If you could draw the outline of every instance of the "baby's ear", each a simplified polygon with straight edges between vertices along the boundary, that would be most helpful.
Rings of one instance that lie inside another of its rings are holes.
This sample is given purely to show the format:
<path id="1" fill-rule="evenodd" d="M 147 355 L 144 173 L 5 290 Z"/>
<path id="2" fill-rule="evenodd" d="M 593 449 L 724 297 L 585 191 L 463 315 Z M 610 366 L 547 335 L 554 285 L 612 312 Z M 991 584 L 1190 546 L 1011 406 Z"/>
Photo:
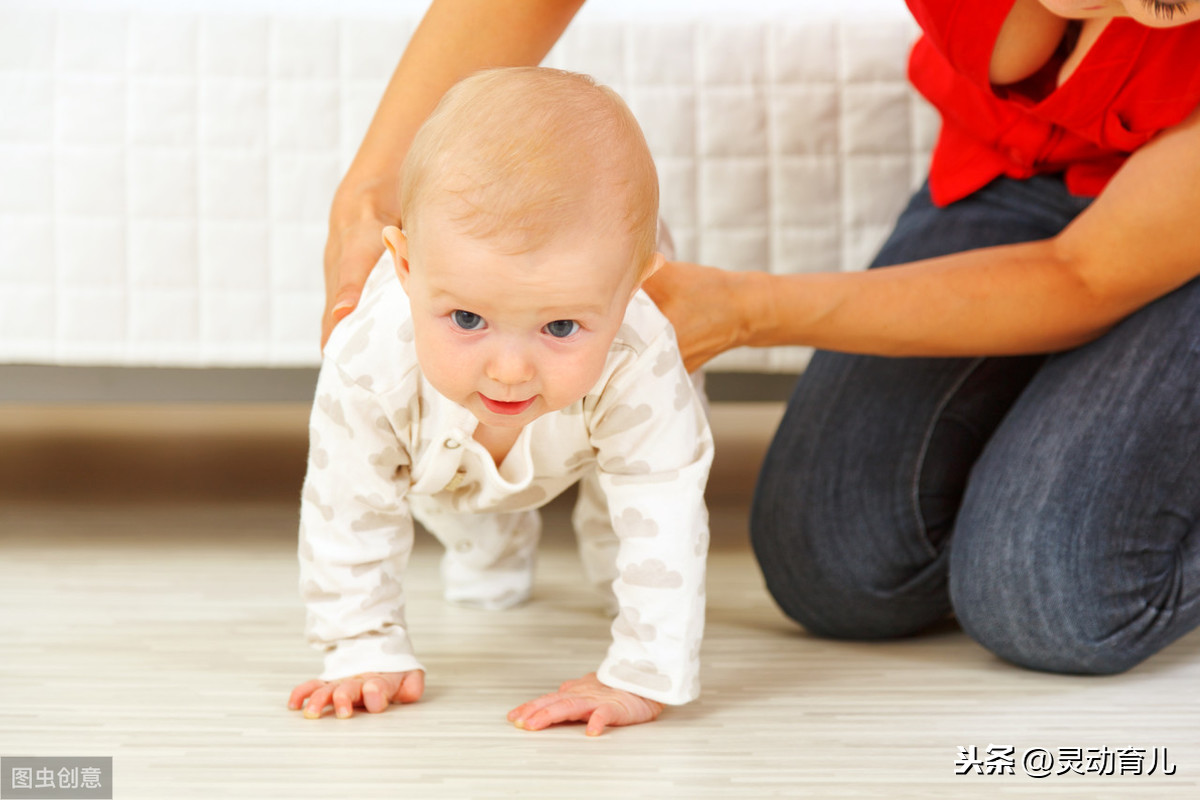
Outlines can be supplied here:
<path id="1" fill-rule="evenodd" d="M 408 258 L 408 247 L 407 238 L 403 231 L 395 226 L 386 226 L 382 234 L 383 242 L 391 254 L 395 263 L 395 269 L 401 284 L 405 284 L 410 273 Z"/>

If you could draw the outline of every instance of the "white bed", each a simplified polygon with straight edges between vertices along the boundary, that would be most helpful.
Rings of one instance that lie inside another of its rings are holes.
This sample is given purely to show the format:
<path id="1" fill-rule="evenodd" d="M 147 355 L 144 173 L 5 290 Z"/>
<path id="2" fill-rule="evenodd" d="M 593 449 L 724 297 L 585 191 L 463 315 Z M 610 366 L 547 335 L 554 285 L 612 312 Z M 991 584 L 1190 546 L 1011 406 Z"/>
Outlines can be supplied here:
<path id="1" fill-rule="evenodd" d="M 322 254 L 329 200 L 400 53 L 427 3 L 396 0 L 29 1 L 5 0 L 0 15 L 0 364 L 216 367 L 300 367 L 316 365 Z M 904 82 L 907 51 L 917 30 L 901 0 L 754 2 L 727 0 L 591 0 L 545 63 L 591 73 L 623 94 L 643 124 L 661 172 L 664 211 L 682 258 L 732 269 L 767 269 L 775 273 L 862 268 L 880 242 L 909 192 L 923 177 L 937 119 Z M 723 371 L 795 371 L 808 355 L 799 348 L 729 352 L 712 366 Z"/>

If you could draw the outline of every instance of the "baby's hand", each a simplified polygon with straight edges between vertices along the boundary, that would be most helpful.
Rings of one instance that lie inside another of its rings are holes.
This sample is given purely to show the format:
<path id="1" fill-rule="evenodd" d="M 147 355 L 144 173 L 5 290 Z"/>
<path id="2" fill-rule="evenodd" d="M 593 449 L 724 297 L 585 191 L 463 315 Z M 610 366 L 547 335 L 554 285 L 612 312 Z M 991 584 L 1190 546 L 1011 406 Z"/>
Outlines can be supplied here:
<path id="1" fill-rule="evenodd" d="M 326 706 L 332 704 L 338 719 L 351 717 L 354 706 L 360 706 L 372 713 L 382 712 L 392 703 L 402 704 L 416 702 L 422 696 L 424 688 L 424 672 L 420 670 L 405 672 L 381 673 L 366 673 L 329 682 L 314 680 L 308 681 L 294 688 L 289 698 L 288 708 L 292 710 L 304 709 L 304 716 L 309 719 L 319 719 Z"/>
<path id="2" fill-rule="evenodd" d="M 664 709 L 662 704 L 625 691 L 609 687 L 598 680 L 594 672 L 582 678 L 563 683 L 557 691 L 524 704 L 509 712 L 507 718 L 519 728 L 530 730 L 540 730 L 556 723 L 571 721 L 587 721 L 586 735 L 598 736 L 609 726 L 625 726 L 654 721 Z"/>

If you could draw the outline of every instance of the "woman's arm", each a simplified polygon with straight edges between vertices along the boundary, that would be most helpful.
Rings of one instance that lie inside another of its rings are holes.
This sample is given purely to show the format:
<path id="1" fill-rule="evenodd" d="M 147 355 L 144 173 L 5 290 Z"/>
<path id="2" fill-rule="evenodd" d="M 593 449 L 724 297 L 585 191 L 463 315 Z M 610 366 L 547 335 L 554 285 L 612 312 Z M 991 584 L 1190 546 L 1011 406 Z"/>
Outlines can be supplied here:
<path id="1" fill-rule="evenodd" d="M 732 273 L 684 264 L 670 265 L 647 283 L 647 290 L 675 325 L 690 370 L 732 346 L 808 345 L 831 350 L 891 356 L 1005 355 L 1065 350 L 1099 337 L 1124 317 L 1200 275 L 1200 109 L 1182 124 L 1158 136 L 1130 157 L 1102 194 L 1060 234 L 1048 240 L 974 250 L 889 268 L 858 272 L 777 276 L 760 273 Z"/>
<path id="2" fill-rule="evenodd" d="M 380 233 L 385 225 L 398 223 L 397 186 L 399 172 L 414 134 L 448 88 L 462 78 L 484 67 L 537 64 L 550 51 L 584 0 L 435 0 L 418 26 L 387 87 L 361 145 L 334 197 L 325 254 L 326 305 L 322 323 L 322 348 L 336 322 L 350 312 L 357 303 L 365 278 L 384 251 Z"/>

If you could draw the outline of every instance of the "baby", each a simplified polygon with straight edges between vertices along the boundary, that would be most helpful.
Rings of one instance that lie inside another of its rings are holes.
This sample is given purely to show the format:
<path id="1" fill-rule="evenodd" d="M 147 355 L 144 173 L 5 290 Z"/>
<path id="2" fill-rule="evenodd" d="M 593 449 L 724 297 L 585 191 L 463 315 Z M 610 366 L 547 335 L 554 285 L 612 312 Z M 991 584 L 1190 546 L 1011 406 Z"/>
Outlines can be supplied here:
<path id="1" fill-rule="evenodd" d="M 536 509 L 580 481 L 573 520 L 586 573 L 612 600 L 612 644 L 596 672 L 511 711 L 508 720 L 531 731 L 564 721 L 588 721 L 587 733 L 656 719 L 665 704 L 683 704 L 697 697 L 708 527 L 703 497 L 713 446 L 701 399 L 690 382 L 668 322 L 638 287 L 665 261 L 656 244 L 658 188 L 654 164 L 635 118 L 616 94 L 585 76 L 542 68 L 506 68 L 479 73 L 454 86 L 418 133 L 405 162 L 400 189 L 404 228 L 383 231 L 394 264 L 378 265 L 356 310 L 338 325 L 326 347 L 311 420 L 309 461 L 302 501 L 299 554 L 309 642 L 325 652 L 322 677 L 294 688 L 288 706 L 316 719 L 330 703 L 339 718 L 420 699 L 425 678 L 406 629 L 401 577 L 412 549 L 414 517 L 447 547 L 440 567 L 447 601 L 487 609 L 508 608 L 530 597 L 540 522 Z"/>

